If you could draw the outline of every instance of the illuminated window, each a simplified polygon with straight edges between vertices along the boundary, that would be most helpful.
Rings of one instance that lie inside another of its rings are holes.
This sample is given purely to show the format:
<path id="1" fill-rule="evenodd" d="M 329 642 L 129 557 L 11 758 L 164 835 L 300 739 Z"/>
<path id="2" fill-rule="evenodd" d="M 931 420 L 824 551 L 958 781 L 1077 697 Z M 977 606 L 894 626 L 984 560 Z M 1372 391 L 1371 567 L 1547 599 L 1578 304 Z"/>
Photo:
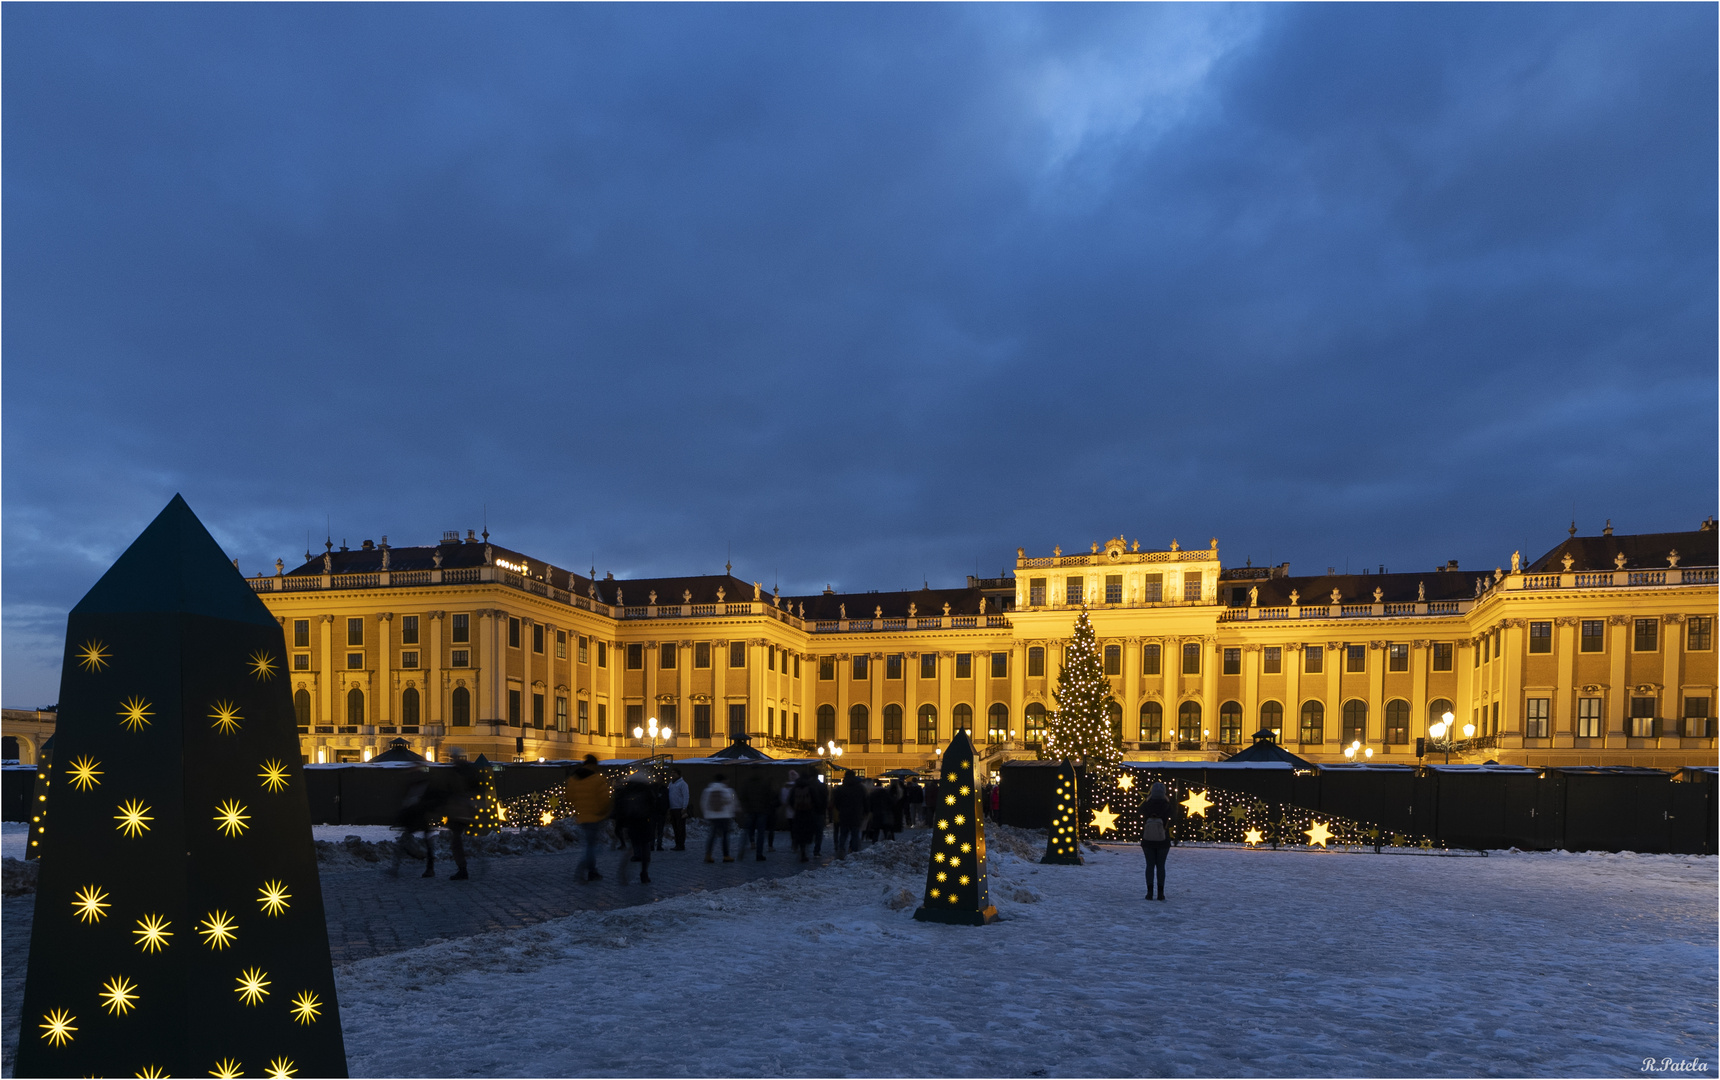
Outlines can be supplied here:
<path id="1" fill-rule="evenodd" d="M 1198 575 L 1185 575 L 1184 582 L 1184 602 L 1199 602 L 1202 598 L 1202 578 Z"/>
<path id="2" fill-rule="evenodd" d="M 562 630 L 556 630 L 556 657 L 559 659 L 566 659 L 567 655 L 568 635 L 566 631 Z"/>
<path id="3" fill-rule="evenodd" d="M 555 700 L 555 729 L 560 732 L 567 732 L 569 728 L 568 699 L 564 696 L 558 695 Z"/>
<path id="4" fill-rule="evenodd" d="M 1282 672 L 1282 646 L 1269 646 L 1262 649 L 1262 672 L 1266 674 L 1277 674 Z"/>
<path id="5" fill-rule="evenodd" d="M 1532 738 L 1546 738 L 1549 734 L 1550 712 L 1550 699 L 1545 697 L 1533 697 L 1526 700 L 1524 736 Z"/>
<path id="6" fill-rule="evenodd" d="M 1431 667 L 1433 671 L 1453 671 L 1453 644 L 1449 642 L 1432 642 L 1431 647 Z"/>
<path id="7" fill-rule="evenodd" d="M 955 705 L 952 709 L 952 721 L 954 728 L 972 733 L 974 729 L 973 711 L 971 706 L 965 703 Z"/>
<path id="8" fill-rule="evenodd" d="M 406 615 L 401 617 L 401 644 L 414 645 L 419 643 L 419 617 L 415 615 Z"/>
<path id="9" fill-rule="evenodd" d="M 1712 721 L 1712 702 L 1710 696 L 1685 696 L 1683 713 L 1684 723 L 1684 736 L 1692 738 L 1708 738 L 1713 736 L 1714 732 Z"/>
<path id="10" fill-rule="evenodd" d="M 1047 578 L 1030 578 L 1029 587 L 1029 604 L 1033 606 L 1043 606 L 1046 602 L 1046 592 Z"/>
<path id="11" fill-rule="evenodd" d="M 1219 726 L 1219 740 L 1221 744 L 1236 745 L 1242 741 L 1242 710 L 1240 704 L 1234 701 L 1227 701 L 1220 707 Z"/>
<path id="12" fill-rule="evenodd" d="M 1157 744 L 1163 742 L 1163 709 L 1159 702 L 1147 701 L 1140 708 L 1140 738 L 1142 742 Z"/>
<path id="13" fill-rule="evenodd" d="M 1630 702 L 1630 737 L 1653 738 L 1657 736 L 1656 715 L 1657 697 L 1631 697 Z"/>
<path id="14" fill-rule="evenodd" d="M 1197 743 L 1202 740 L 1201 711 L 1199 703 L 1192 701 L 1185 701 L 1179 706 L 1178 721 L 1178 741 L 1184 743 Z"/>
<path id="15" fill-rule="evenodd" d="M 1395 699 L 1386 703 L 1384 712 L 1385 742 L 1392 745 L 1408 744 L 1409 739 L 1409 727 L 1410 707 L 1408 702 L 1401 699 Z"/>
<path id="16" fill-rule="evenodd" d="M 917 735 L 919 743 L 923 745 L 931 745 L 938 742 L 937 722 L 937 712 L 936 707 L 930 704 L 925 704 L 919 709 Z"/>
<path id="17" fill-rule="evenodd" d="M 1578 699 L 1576 736 L 1588 738 L 1599 738 L 1602 734 L 1604 721 L 1602 707 L 1602 699 L 1598 697 L 1583 697 Z"/>
<path id="18" fill-rule="evenodd" d="M 1072 576 L 1065 580 L 1065 596 L 1067 604 L 1076 605 L 1082 603 L 1084 595 L 1084 578 Z"/>
<path id="19" fill-rule="evenodd" d="M 1123 577 L 1119 575 L 1108 575 L 1105 579 L 1105 604 L 1118 604 L 1123 602 Z"/>
<path id="20" fill-rule="evenodd" d="M 466 614 L 453 614 L 451 618 L 451 633 L 450 640 L 454 643 L 468 643 L 470 639 L 470 616 Z"/>
<path id="21" fill-rule="evenodd" d="M 1409 645 L 1405 643 L 1392 643 L 1387 646 L 1388 671 L 1395 672 L 1404 672 L 1409 670 Z"/>
<path id="22" fill-rule="evenodd" d="M 1269 730 L 1281 737 L 1283 722 L 1283 707 L 1278 701 L 1268 701 L 1261 704 L 1260 715 L 1260 729 Z"/>
<path id="23" fill-rule="evenodd" d="M 1323 703 L 1316 701 L 1308 701 L 1303 704 L 1301 711 L 1299 741 L 1305 744 L 1317 744 L 1323 742 Z"/>
<path id="24" fill-rule="evenodd" d="M 1036 746 L 1043 743 L 1045 736 L 1045 732 L 1047 717 L 1047 711 L 1044 705 L 1039 703 L 1031 703 L 1026 708 L 1024 714 L 1025 729 L 1024 738 L 1030 744 Z"/>

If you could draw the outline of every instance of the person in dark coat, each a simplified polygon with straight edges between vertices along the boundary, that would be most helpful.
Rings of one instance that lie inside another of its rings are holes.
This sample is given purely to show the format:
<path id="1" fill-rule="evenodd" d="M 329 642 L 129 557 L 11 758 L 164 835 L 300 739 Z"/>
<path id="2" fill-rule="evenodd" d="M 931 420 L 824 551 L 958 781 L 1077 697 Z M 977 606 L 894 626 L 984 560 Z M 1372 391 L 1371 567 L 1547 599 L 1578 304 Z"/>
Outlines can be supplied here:
<path id="1" fill-rule="evenodd" d="M 648 870 L 654 837 L 652 819 L 655 802 L 648 773 L 642 769 L 631 773 L 616 792 L 613 815 L 619 830 L 629 842 L 630 852 L 622 857 L 618 870 L 620 884 L 627 885 L 627 869 L 631 861 L 640 862 L 640 883 L 650 883 Z"/>
<path id="2" fill-rule="evenodd" d="M 892 839 L 903 830 L 908 806 L 903 785 L 899 779 L 892 779 L 889 790 L 891 802 L 891 818 L 890 835 Z"/>
<path id="3" fill-rule="evenodd" d="M 653 802 L 651 818 L 654 851 L 664 851 L 664 840 L 669 821 L 670 807 L 668 783 L 659 778 L 652 778 L 651 783 Z"/>
<path id="4" fill-rule="evenodd" d="M 927 824 L 925 817 L 926 793 L 917 778 L 910 778 L 904 788 L 904 797 L 906 805 L 906 817 L 910 827 L 923 826 Z"/>
<path id="5" fill-rule="evenodd" d="M 887 833 L 891 820 L 891 807 L 888 790 L 884 785 L 867 781 L 867 819 L 864 829 L 864 835 L 867 843 L 876 843 L 882 834 Z"/>
<path id="6" fill-rule="evenodd" d="M 830 788 L 824 777 L 816 775 L 809 778 L 816 822 L 813 843 L 812 858 L 821 858 L 823 838 L 826 826 L 829 822 L 831 795 Z"/>
<path id="7" fill-rule="evenodd" d="M 1151 786 L 1142 808 L 1142 845 L 1146 860 L 1147 900 L 1155 900 L 1154 885 L 1156 870 L 1157 900 L 1164 901 L 1165 865 L 1171 843 L 1171 829 L 1173 810 L 1163 783 L 1155 781 Z"/>
<path id="8" fill-rule="evenodd" d="M 463 835 L 476 816 L 475 794 L 480 786 L 478 767 L 467 758 L 462 748 L 457 746 L 449 749 L 451 767 L 442 779 L 444 786 L 441 791 L 450 839 L 450 844 L 457 869 L 449 880 L 468 880 L 469 876 Z"/>
<path id="9" fill-rule="evenodd" d="M 823 829 L 823 812 L 815 798 L 815 789 L 823 786 L 812 777 L 795 775 L 795 780 L 788 788 L 786 809 L 790 816 L 789 822 L 792 842 L 802 863 L 809 861 L 808 848 L 817 838 L 821 838 Z"/>
<path id="10" fill-rule="evenodd" d="M 756 861 L 766 861 L 765 849 L 766 841 L 778 802 L 778 794 L 760 770 L 754 769 L 751 776 L 742 784 L 739 794 L 743 819 L 742 855 L 749 842 L 754 849 Z"/>
<path id="11" fill-rule="evenodd" d="M 860 850 L 862 826 L 867 812 L 867 794 L 863 781 L 850 771 L 835 792 L 832 800 L 836 816 L 835 852 L 838 859 L 844 859 L 847 852 L 856 852 Z"/>
<path id="12" fill-rule="evenodd" d="M 402 807 L 397 816 L 395 826 L 400 832 L 400 840 L 396 844 L 391 874 L 398 877 L 407 837 L 422 835 L 425 852 L 425 869 L 421 877 L 430 878 L 435 876 L 434 835 L 443 812 L 444 792 L 435 785 L 429 768 L 426 764 L 418 769 L 419 774 L 408 787 Z"/>

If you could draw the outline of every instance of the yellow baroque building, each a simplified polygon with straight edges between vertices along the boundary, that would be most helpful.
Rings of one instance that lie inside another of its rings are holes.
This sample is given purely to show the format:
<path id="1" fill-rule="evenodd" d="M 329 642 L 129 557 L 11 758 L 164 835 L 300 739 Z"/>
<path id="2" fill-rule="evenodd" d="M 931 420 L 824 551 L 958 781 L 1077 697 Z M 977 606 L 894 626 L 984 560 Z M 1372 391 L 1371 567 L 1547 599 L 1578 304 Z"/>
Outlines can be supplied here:
<path id="1" fill-rule="evenodd" d="M 1628 765 L 1667 768 L 1716 763 L 1714 619 L 1717 595 L 1715 522 L 1688 533 L 1570 537 L 1528 565 L 1513 554 L 1510 568 L 1292 576 L 1287 568 L 1224 567 L 1217 547 L 1144 551 L 1117 538 L 1078 554 L 1018 555 L 1014 577 L 971 579 L 961 588 L 783 597 L 730 575 L 596 581 L 466 533 L 433 546 L 330 548 L 297 568 L 248 579 L 280 621 L 306 761 L 365 760 L 397 739 L 434 760 L 454 744 L 499 760 L 642 756 L 654 744 L 631 733 L 654 719 L 673 733 L 654 748 L 681 758 L 705 756 L 742 735 L 773 756 L 808 756 L 835 743 L 843 765 L 868 772 L 923 767 L 960 727 L 988 746 L 988 764 L 1036 755 L 1063 650 L 1081 607 L 1090 611 L 1117 703 L 1112 723 L 1129 759 L 1221 760 L 1265 730 L 1307 760 L 1415 763 L 1418 749 L 1454 759 L 1544 765 Z M 1455 747 L 1430 738 L 1446 712 L 1454 716 Z"/>

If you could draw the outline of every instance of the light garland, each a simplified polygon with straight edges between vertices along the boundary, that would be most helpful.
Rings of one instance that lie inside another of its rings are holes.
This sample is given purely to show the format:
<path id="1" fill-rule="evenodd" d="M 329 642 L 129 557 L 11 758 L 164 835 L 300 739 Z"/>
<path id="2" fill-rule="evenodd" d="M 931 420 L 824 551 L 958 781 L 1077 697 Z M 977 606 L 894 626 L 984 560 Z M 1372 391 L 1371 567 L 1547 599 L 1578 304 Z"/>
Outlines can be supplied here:
<path id="1" fill-rule="evenodd" d="M 1110 708 L 1115 703 L 1088 611 L 1084 607 L 1076 621 L 1053 694 L 1057 708 L 1046 716 L 1045 757 L 1054 760 L 1063 759 L 1083 762 L 1089 781 L 1110 776 L 1122 761 L 1122 750 L 1110 722 Z"/>

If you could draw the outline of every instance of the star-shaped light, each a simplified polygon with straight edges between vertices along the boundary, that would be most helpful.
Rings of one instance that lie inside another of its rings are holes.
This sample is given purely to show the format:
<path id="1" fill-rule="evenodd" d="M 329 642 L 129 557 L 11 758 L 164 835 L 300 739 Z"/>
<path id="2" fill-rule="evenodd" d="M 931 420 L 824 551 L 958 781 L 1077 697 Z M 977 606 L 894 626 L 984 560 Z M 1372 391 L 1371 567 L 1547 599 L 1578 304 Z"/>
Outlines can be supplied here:
<path id="1" fill-rule="evenodd" d="M 98 767 L 100 763 L 86 756 L 80 756 L 73 761 L 69 773 L 69 780 L 72 785 L 82 791 L 86 791 L 100 784 L 98 777 L 103 774 Z"/>
<path id="2" fill-rule="evenodd" d="M 292 999 L 292 1011 L 297 1022 L 308 1025 L 317 1019 L 321 1006 L 317 995 L 309 991 L 304 991 Z"/>
<path id="3" fill-rule="evenodd" d="M 235 991 L 243 1003 L 249 1005 L 258 1005 L 270 992 L 265 988 L 271 984 L 264 971 L 258 968 L 246 968 L 236 980 L 239 984 Z"/>
<path id="4" fill-rule="evenodd" d="M 79 1029 L 71 1024 L 77 1017 L 64 1011 L 56 1009 L 44 1014 L 44 1022 L 38 1026 L 45 1030 L 41 1037 L 55 1046 L 60 1046 L 73 1040 L 73 1033 Z"/>
<path id="5" fill-rule="evenodd" d="M 165 939 L 174 935 L 167 929 L 172 923 L 157 914 L 148 914 L 137 921 L 139 929 L 131 932 L 139 939 L 137 943 L 145 952 L 158 952 L 168 944 Z"/>
<path id="6" fill-rule="evenodd" d="M 1183 805 L 1190 815 L 1204 817 L 1208 808 L 1212 805 L 1212 801 L 1207 796 L 1205 790 L 1197 792 L 1191 791 L 1188 797 L 1183 801 Z"/>
<path id="7" fill-rule="evenodd" d="M 218 830 L 231 837 L 239 835 L 248 827 L 246 823 L 249 815 L 244 812 L 248 809 L 234 800 L 228 800 L 217 806 L 217 812 L 213 820 L 217 823 Z"/>
<path id="8" fill-rule="evenodd" d="M 152 808 L 135 799 L 128 800 L 117 808 L 121 812 L 113 816 L 118 823 L 117 829 L 125 833 L 128 837 L 135 837 L 150 829 L 147 822 L 154 820 L 147 812 Z"/>
<path id="9" fill-rule="evenodd" d="M 1102 834 L 1114 830 L 1119 815 L 1110 811 L 1107 803 L 1103 808 L 1093 811 L 1092 825 Z"/>
<path id="10" fill-rule="evenodd" d="M 1327 847 L 1332 834 L 1323 822 L 1315 821 L 1310 829 L 1304 831 L 1308 835 L 1310 846 L 1317 845 Z"/>
<path id="11" fill-rule="evenodd" d="M 100 642 L 92 639 L 84 644 L 78 653 L 79 659 L 79 665 L 89 672 L 96 672 L 108 666 L 108 658 L 110 654 Z"/>
<path id="12" fill-rule="evenodd" d="M 163 1080 L 169 1075 L 159 1067 L 154 1065 L 146 1065 L 134 1075 L 143 1080 Z"/>
<path id="13" fill-rule="evenodd" d="M 239 721 L 243 719 L 234 703 L 228 700 L 218 700 L 213 707 L 214 711 L 207 715 L 216 722 L 211 726 L 226 734 L 231 734 L 240 728 Z"/>
<path id="14" fill-rule="evenodd" d="M 286 902 L 292 895 L 286 891 L 284 884 L 278 880 L 269 880 L 261 887 L 259 903 L 265 913 L 272 916 L 277 916 L 291 905 Z"/>
<path id="15" fill-rule="evenodd" d="M 1248 811 L 1246 807 L 1238 805 L 1234 807 L 1229 811 L 1229 815 L 1235 820 L 1239 822 L 1245 819 Z"/>
<path id="16" fill-rule="evenodd" d="M 1133 776 L 1124 772 L 1117 777 L 1117 785 L 1120 790 L 1131 790 L 1134 786 L 1135 780 Z"/>
<path id="17" fill-rule="evenodd" d="M 122 724 L 129 729 L 135 731 L 140 730 L 151 722 L 148 718 L 153 715 L 149 703 L 141 697 L 133 696 L 125 700 L 122 704 L 122 710 L 116 714 L 122 719 Z"/>
<path id="18" fill-rule="evenodd" d="M 260 680 L 267 680 L 273 676 L 277 662 L 264 650 L 260 650 L 250 655 L 251 672 Z"/>
<path id="19" fill-rule="evenodd" d="M 97 923 L 107 914 L 104 909 L 110 906 L 106 901 L 108 894 L 93 884 L 77 892 L 74 897 L 73 906 L 80 920 L 87 923 Z"/>
<path id="20" fill-rule="evenodd" d="M 271 792 L 278 792 L 289 784 L 286 767 L 277 759 L 269 759 L 262 764 L 263 772 L 257 774 L 262 780 L 263 786 Z"/>
<path id="21" fill-rule="evenodd" d="M 554 820 L 552 812 L 545 810 L 540 815 L 540 824 L 547 826 Z"/>
<path id="22" fill-rule="evenodd" d="M 229 1058 L 224 1058 L 216 1063 L 215 1068 L 210 1071 L 209 1075 L 220 1080 L 237 1080 L 243 1075 L 242 1066 L 239 1062 Z"/>
<path id="23" fill-rule="evenodd" d="M 199 923 L 198 933 L 204 937 L 206 946 L 219 950 L 232 943 L 236 936 L 236 925 L 224 911 L 218 910 L 211 913 L 206 919 Z"/>
<path id="24" fill-rule="evenodd" d="M 117 976 L 103 984 L 103 991 L 100 996 L 104 999 L 104 1006 L 111 1014 L 122 1015 L 135 1007 L 134 1003 L 137 999 L 136 986 L 123 976 Z"/>
<path id="25" fill-rule="evenodd" d="M 266 1076 L 272 1080 L 289 1080 L 297 1071 L 292 1061 L 284 1057 L 280 1057 L 270 1060 Z"/>
<path id="26" fill-rule="evenodd" d="M 1263 841 L 1263 833 L 1257 829 L 1248 829 L 1245 833 L 1245 843 L 1249 845 L 1257 845 Z"/>

